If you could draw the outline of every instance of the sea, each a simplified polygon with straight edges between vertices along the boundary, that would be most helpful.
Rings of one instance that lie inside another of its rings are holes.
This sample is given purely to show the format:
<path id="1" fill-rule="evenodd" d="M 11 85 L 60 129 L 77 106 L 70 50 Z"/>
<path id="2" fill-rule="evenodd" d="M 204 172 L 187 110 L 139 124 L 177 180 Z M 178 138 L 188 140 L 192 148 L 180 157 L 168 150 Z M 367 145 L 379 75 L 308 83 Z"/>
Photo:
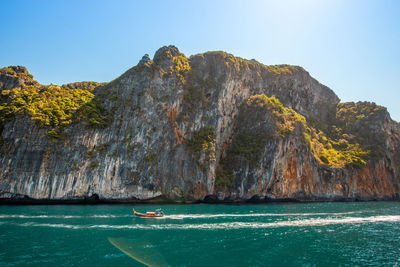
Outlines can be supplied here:
<path id="1" fill-rule="evenodd" d="M 0 266 L 212 266 L 400 266 L 400 202 L 333 202 L 331 203 L 289 203 L 242 205 L 236 204 L 128 205 L 42 205 L 0 206 Z M 133 216 L 132 208 L 139 212 L 153 211 L 161 207 L 166 216 L 160 218 L 142 218 Z"/>

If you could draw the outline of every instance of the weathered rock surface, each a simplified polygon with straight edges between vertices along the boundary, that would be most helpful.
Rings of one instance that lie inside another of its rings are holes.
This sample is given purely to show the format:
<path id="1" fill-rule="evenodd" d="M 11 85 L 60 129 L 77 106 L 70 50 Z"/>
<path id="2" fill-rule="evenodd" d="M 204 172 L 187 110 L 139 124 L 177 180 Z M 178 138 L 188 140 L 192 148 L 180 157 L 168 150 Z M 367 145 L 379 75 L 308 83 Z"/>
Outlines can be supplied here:
<path id="1" fill-rule="evenodd" d="M 100 125 L 87 114 L 80 115 L 51 135 L 47 134 L 50 128 L 38 122 L 30 112 L 20 113 L 3 121 L 0 147 L 0 199 L 15 199 L 27 197 L 34 199 L 61 200 L 94 198 L 105 199 L 160 199 L 176 201 L 223 200 L 230 201 L 284 199 L 313 200 L 399 199 L 400 190 L 400 125 L 392 120 L 385 109 L 370 103 L 352 103 L 343 106 L 334 92 L 314 79 L 301 67 L 284 65 L 276 66 L 265 66 L 253 60 L 244 60 L 223 52 L 210 52 L 186 58 L 175 46 L 159 48 L 152 61 L 146 54 L 140 63 L 113 81 L 93 88 L 97 84 L 79 83 L 62 86 L 63 90 L 83 89 L 93 91 L 93 101 L 101 101 L 101 112 L 109 114 L 110 122 Z M 0 72 L 0 88 L 2 91 L 38 85 L 23 67 L 10 67 L 14 70 Z M 8 93 L 8 98 L 3 97 L 3 106 L 11 102 L 12 95 Z M 355 117 L 349 123 L 350 110 Z"/>

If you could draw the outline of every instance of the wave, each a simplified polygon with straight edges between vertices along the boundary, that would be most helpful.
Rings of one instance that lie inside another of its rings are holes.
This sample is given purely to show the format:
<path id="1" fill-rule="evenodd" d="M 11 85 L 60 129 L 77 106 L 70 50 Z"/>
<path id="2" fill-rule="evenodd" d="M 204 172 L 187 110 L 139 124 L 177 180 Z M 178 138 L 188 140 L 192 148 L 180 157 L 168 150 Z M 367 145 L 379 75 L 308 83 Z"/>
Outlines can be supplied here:
<path id="1" fill-rule="evenodd" d="M 28 223 L 18 224 L 13 224 L 16 225 L 24 227 L 41 227 L 58 228 L 75 229 L 83 229 L 85 228 L 81 225 L 76 225 L 60 224 L 42 223 L 43 224 L 29 222 Z"/>
<path id="2" fill-rule="evenodd" d="M 80 225 L 62 224 L 40 223 L 29 222 L 20 224 L 12 222 L 10 224 L 23 227 L 40 227 L 61 228 L 78 230 L 76 229 L 108 229 L 112 230 L 119 229 L 156 230 L 162 230 L 166 229 L 181 230 L 191 229 L 204 230 L 220 230 L 218 229 L 230 230 L 247 228 L 252 229 L 272 228 L 285 227 L 306 227 L 321 226 L 343 224 L 357 224 L 370 223 L 393 222 L 400 222 L 400 216 L 373 216 L 369 217 L 356 217 L 334 218 L 319 218 L 284 221 L 263 223 L 259 222 L 238 222 L 216 223 L 190 224 L 156 224 L 148 225 L 150 224 L 112 225 L 108 224 L 94 225 Z"/>
<path id="3" fill-rule="evenodd" d="M 287 221 L 271 222 L 267 223 L 253 222 L 239 222 L 217 223 L 191 224 L 168 224 L 146 225 L 93 225 L 88 228 L 123 229 L 173 229 L 177 230 L 182 229 L 236 229 L 249 228 L 253 229 L 264 228 L 291 227 L 321 226 L 339 224 L 356 224 L 365 223 L 388 222 L 400 222 L 400 216 L 374 216 L 372 217 L 364 217 L 366 218 L 358 217 L 336 218 L 324 218 L 310 219 Z"/>

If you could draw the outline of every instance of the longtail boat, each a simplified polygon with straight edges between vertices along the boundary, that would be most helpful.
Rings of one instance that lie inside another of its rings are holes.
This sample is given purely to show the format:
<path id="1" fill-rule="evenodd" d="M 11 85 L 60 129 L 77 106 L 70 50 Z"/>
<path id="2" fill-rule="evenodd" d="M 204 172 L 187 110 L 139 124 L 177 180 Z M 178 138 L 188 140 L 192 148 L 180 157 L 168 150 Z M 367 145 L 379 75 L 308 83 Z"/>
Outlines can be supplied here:
<path id="1" fill-rule="evenodd" d="M 134 208 L 132 208 L 133 211 L 136 216 L 143 217 L 163 217 L 164 215 L 165 214 L 161 211 L 158 213 L 154 212 L 150 212 L 142 213 L 136 212 Z"/>

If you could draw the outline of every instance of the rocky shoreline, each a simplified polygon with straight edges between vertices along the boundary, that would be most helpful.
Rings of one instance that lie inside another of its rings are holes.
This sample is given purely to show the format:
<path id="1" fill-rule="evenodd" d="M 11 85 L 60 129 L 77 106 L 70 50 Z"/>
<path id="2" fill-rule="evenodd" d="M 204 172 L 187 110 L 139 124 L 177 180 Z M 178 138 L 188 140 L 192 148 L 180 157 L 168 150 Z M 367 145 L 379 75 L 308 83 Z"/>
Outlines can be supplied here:
<path id="1" fill-rule="evenodd" d="M 188 201 L 182 201 L 163 199 L 146 199 L 142 200 L 138 199 L 98 199 L 98 197 L 91 197 L 79 199 L 33 199 L 26 196 L 21 198 L 4 198 L 0 199 L 0 205 L 101 205 L 105 204 L 110 205 L 117 204 L 115 205 L 124 204 L 130 205 L 133 204 L 209 204 L 268 204 L 291 203 L 313 203 L 336 202 L 382 202 L 380 201 L 389 202 L 400 202 L 400 197 L 369 198 L 345 198 L 341 197 L 331 198 L 311 198 L 307 199 L 297 198 L 284 198 L 280 199 L 268 198 L 255 198 L 244 200 L 239 199 L 237 200 L 219 200 L 214 196 L 208 196 L 202 200 Z"/>

